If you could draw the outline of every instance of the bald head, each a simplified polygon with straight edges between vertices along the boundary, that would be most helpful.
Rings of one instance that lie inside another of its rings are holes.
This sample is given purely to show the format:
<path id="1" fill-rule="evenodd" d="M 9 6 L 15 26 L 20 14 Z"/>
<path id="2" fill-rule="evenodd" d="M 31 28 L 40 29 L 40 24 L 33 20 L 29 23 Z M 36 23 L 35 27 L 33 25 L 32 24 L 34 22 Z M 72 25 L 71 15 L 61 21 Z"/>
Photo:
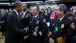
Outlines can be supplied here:
<path id="1" fill-rule="evenodd" d="M 54 11 L 55 11 L 55 7 L 53 6 L 51 6 L 51 10 Z"/>
<path id="2" fill-rule="evenodd" d="M 53 6 L 51 6 L 51 8 L 56 8 Z"/>

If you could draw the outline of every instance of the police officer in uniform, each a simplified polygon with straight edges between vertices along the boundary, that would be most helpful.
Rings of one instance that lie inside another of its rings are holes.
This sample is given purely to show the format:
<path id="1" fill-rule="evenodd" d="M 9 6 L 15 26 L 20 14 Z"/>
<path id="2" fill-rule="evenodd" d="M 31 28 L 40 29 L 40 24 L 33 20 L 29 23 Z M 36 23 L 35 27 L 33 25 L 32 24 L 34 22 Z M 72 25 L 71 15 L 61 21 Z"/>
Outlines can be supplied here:
<path id="1" fill-rule="evenodd" d="M 66 17 L 67 9 L 66 5 L 62 4 L 59 4 L 56 9 L 56 11 L 57 19 L 56 17 L 52 23 L 50 23 L 50 30 L 48 34 L 49 38 L 49 42 L 52 43 L 71 43 L 72 37 L 73 39 L 75 29 L 75 25 L 74 21 L 73 21 L 70 19 Z"/>
<path id="2" fill-rule="evenodd" d="M 43 17 L 39 15 L 39 6 L 33 6 L 32 11 L 33 9 L 33 15 L 30 19 L 29 27 L 30 33 L 30 43 L 44 43 L 45 41 L 45 34 L 46 34 L 48 29 L 47 28 L 46 21 Z"/>

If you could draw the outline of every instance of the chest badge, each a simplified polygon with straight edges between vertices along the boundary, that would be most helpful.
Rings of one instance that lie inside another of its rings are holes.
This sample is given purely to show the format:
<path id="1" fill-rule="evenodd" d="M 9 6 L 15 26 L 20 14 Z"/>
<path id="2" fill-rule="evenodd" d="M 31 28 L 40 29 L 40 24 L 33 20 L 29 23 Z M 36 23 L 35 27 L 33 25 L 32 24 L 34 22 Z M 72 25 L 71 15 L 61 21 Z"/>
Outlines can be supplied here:
<path id="1" fill-rule="evenodd" d="M 37 19 L 36 24 L 39 24 L 39 20 L 38 21 Z"/>
<path id="2" fill-rule="evenodd" d="M 61 24 L 61 28 L 64 28 L 64 24 Z"/>

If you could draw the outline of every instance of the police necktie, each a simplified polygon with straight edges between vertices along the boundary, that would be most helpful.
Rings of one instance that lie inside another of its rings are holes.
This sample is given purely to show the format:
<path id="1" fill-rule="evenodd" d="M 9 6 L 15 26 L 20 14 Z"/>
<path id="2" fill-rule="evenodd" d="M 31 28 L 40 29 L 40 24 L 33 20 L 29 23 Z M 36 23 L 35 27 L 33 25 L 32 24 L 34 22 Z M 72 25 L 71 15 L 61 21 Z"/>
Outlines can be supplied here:
<path id="1" fill-rule="evenodd" d="M 36 18 L 34 17 L 33 17 L 34 19 Z"/>
<path id="2" fill-rule="evenodd" d="M 60 18 L 58 18 L 58 22 L 60 22 Z"/>

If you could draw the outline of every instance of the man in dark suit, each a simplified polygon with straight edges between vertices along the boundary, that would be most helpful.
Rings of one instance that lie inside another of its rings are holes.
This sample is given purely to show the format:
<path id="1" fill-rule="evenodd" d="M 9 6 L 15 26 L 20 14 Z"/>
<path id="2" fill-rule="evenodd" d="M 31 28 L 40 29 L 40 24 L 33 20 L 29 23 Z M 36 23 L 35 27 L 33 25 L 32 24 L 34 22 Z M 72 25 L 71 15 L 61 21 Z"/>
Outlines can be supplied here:
<path id="1" fill-rule="evenodd" d="M 22 27 L 24 28 L 27 27 L 29 20 L 29 19 L 32 15 L 32 14 L 27 8 L 27 4 L 23 4 L 23 8 L 22 17 L 22 21 L 21 19 L 22 23 Z M 26 20 L 25 21 L 25 19 L 26 19 Z"/>
<path id="2" fill-rule="evenodd" d="M 33 6 L 32 11 L 33 9 L 33 15 L 30 19 L 29 25 L 28 25 L 30 32 L 30 43 L 44 43 L 45 41 L 45 34 L 46 34 L 48 29 L 46 23 L 46 19 L 42 16 L 39 15 L 39 6 Z"/>
<path id="3" fill-rule="evenodd" d="M 22 28 L 26 28 L 29 22 L 29 20 L 32 15 L 32 14 L 27 8 L 27 4 L 23 4 L 23 9 L 22 16 L 21 20 Z M 24 39 L 23 43 L 29 43 L 29 34 L 28 32 L 26 36 L 24 36 Z"/>
<path id="4" fill-rule="evenodd" d="M 21 43 L 23 37 L 21 36 L 26 35 L 28 29 L 24 28 L 25 29 L 21 29 L 21 25 L 19 19 L 20 15 L 19 17 L 19 14 L 22 10 L 22 5 L 23 5 L 21 1 L 15 1 L 14 6 L 14 10 L 11 11 L 7 19 L 7 31 L 5 39 L 5 43 Z"/>
<path id="5" fill-rule="evenodd" d="M 5 26 L 4 24 L 5 28 L 5 34 L 6 36 L 7 26 L 7 19 L 9 15 L 8 13 L 10 12 L 5 12 L 4 17 L 5 20 L 4 21 Z"/>
<path id="6" fill-rule="evenodd" d="M 1 27 L 2 35 L 0 36 L 3 36 L 5 32 L 5 18 L 6 20 L 5 15 L 5 11 L 6 10 L 2 9 L 0 15 L 0 21 Z"/>

